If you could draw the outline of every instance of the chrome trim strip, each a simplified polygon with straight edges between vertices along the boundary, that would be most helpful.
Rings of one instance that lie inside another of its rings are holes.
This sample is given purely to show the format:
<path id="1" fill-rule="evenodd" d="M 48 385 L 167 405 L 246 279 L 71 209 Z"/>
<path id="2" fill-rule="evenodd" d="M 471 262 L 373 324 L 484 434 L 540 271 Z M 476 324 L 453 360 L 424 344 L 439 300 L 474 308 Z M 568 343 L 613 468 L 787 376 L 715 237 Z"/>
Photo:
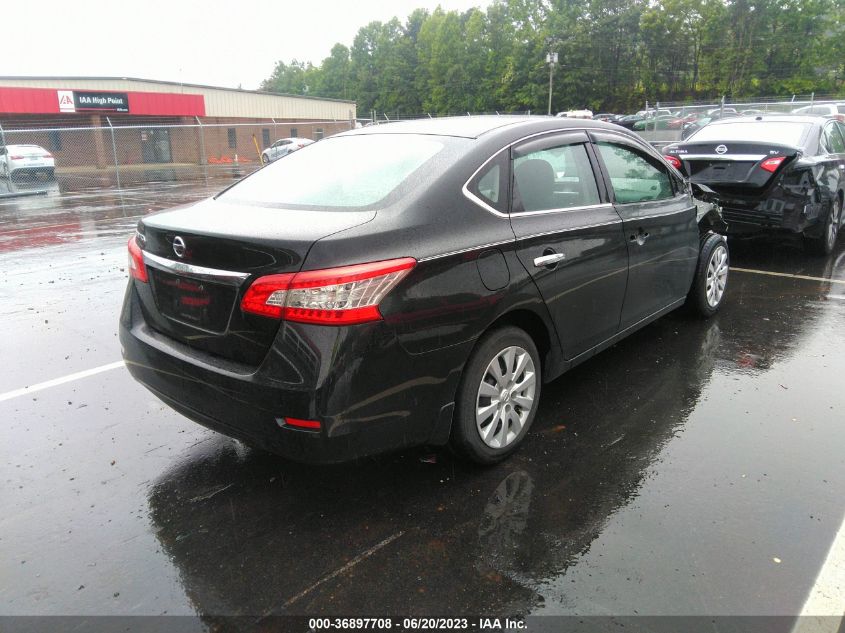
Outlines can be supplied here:
<path id="1" fill-rule="evenodd" d="M 473 203 L 497 217 L 502 218 L 510 218 L 509 214 L 498 211 L 490 206 L 471 192 L 468 188 L 469 183 L 473 180 L 482 169 L 502 152 L 510 148 L 515 145 L 539 136 L 561 133 L 574 132 L 580 132 L 589 133 L 587 128 L 559 128 L 535 133 L 516 140 L 501 148 L 491 156 L 477 169 L 473 173 L 464 184 L 461 190 L 464 196 Z"/>
<path id="2" fill-rule="evenodd" d="M 605 208 L 612 208 L 614 204 L 608 203 L 600 203 L 598 204 L 577 206 L 573 207 L 560 208 L 516 213 L 510 215 L 511 219 L 516 219 L 524 217 L 557 213 L 569 212 L 583 210 L 587 210 Z"/>
<path id="3" fill-rule="evenodd" d="M 145 251 L 142 251 L 143 258 L 146 265 L 166 271 L 199 279 L 238 286 L 251 275 L 246 273 L 222 270 L 204 267 L 171 260 L 155 255 Z"/>
<path id="4" fill-rule="evenodd" d="M 672 156 L 681 160 L 699 160 L 704 159 L 709 160 L 734 161 L 757 161 L 767 157 L 766 154 L 759 155 L 743 154 L 736 154 L 732 155 L 722 154 L 669 154 Z"/>

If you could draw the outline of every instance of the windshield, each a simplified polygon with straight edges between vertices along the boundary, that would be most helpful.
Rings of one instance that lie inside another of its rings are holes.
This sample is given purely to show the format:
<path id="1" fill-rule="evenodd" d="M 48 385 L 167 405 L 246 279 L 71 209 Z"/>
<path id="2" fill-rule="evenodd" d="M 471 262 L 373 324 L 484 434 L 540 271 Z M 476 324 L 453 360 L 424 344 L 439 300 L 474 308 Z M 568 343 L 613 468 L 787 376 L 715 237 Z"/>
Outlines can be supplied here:
<path id="1" fill-rule="evenodd" d="M 315 206 L 336 208 L 343 207 L 359 208 L 377 203 L 399 187 L 412 173 L 443 149 L 443 144 L 433 137 L 379 134 L 331 138 L 310 145 L 271 164 L 222 193 L 219 199 L 257 204 L 264 206 L 289 207 Z"/>
<path id="2" fill-rule="evenodd" d="M 703 127 L 690 137 L 687 141 L 719 141 L 723 142 L 736 141 L 774 143 L 795 146 L 800 146 L 802 141 L 811 124 L 801 122 L 781 121 L 749 121 L 737 120 L 720 124 Z"/>

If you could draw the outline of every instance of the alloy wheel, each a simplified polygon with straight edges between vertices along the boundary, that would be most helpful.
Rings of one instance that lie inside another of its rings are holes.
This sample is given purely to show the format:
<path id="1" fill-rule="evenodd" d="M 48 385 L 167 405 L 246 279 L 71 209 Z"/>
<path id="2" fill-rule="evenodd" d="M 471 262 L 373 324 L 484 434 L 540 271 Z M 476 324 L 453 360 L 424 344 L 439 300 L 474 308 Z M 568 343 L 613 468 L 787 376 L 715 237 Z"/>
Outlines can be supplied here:
<path id="1" fill-rule="evenodd" d="M 837 197 L 831 209 L 829 223 L 828 221 L 827 233 L 826 237 L 828 246 L 828 250 L 832 250 L 835 244 L 837 238 L 840 219 L 840 212 L 841 202 Z"/>
<path id="2" fill-rule="evenodd" d="M 480 437 L 487 446 L 499 449 L 510 445 L 520 434 L 535 404 L 535 383 L 536 379 L 534 362 L 526 350 L 517 346 L 511 346 L 502 350 L 491 360 L 484 373 L 477 393 L 476 404 L 476 426 Z"/>
<path id="3" fill-rule="evenodd" d="M 707 270 L 706 287 L 706 293 L 707 301 L 710 307 L 714 307 L 718 306 L 722 299 L 726 286 L 728 271 L 728 259 L 727 250 L 722 243 L 714 249 L 709 261 Z"/>

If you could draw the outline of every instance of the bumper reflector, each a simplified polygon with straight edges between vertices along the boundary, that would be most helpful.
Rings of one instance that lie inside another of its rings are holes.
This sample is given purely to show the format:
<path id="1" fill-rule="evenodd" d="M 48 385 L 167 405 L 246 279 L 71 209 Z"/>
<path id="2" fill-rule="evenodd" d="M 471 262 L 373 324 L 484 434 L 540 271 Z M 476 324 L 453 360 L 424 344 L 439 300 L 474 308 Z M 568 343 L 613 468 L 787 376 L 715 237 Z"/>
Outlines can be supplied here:
<path id="1" fill-rule="evenodd" d="M 313 430 L 319 430 L 321 427 L 321 423 L 318 421 L 298 419 L 296 418 L 291 418 L 287 417 L 289 418 L 284 418 L 285 425 L 290 426 L 295 428 L 299 428 Z"/>

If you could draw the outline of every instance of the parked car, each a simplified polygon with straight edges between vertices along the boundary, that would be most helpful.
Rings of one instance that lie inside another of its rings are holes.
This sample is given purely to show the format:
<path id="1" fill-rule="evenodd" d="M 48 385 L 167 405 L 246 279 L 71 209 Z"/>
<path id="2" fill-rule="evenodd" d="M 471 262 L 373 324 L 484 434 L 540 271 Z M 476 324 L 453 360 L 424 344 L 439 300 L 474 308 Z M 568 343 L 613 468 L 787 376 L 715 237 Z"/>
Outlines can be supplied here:
<path id="1" fill-rule="evenodd" d="M 261 155 L 261 160 L 263 164 L 268 164 L 276 160 L 308 145 L 315 142 L 309 138 L 286 138 L 277 140 L 269 147 L 264 150 Z"/>
<path id="2" fill-rule="evenodd" d="M 707 116 L 720 116 L 721 118 L 725 118 L 729 115 L 737 116 L 739 113 L 735 108 L 731 107 L 716 107 L 718 108 L 713 108 L 707 111 Z"/>
<path id="3" fill-rule="evenodd" d="M 681 129 L 681 140 L 684 140 L 703 127 L 714 121 L 725 119 L 734 119 L 742 115 L 726 112 L 723 117 L 719 115 L 721 114 L 717 112 L 712 115 L 700 117 L 690 122 L 682 124 Z"/>
<path id="4" fill-rule="evenodd" d="M 567 118 L 584 119 L 592 119 L 594 115 L 592 111 L 587 109 L 583 109 L 581 110 L 573 110 L 562 112 L 557 113 L 557 117 Z"/>
<path id="5" fill-rule="evenodd" d="M 845 126 L 841 121 L 820 117 L 803 117 L 792 115 L 767 115 L 753 118 L 733 118 L 711 123 L 693 134 L 684 142 L 666 146 L 663 150 L 670 162 L 693 182 L 705 185 L 716 192 L 730 230 L 736 233 L 783 230 L 802 235 L 808 248 L 820 254 L 829 254 L 834 247 L 843 218 L 842 207 L 845 184 Z"/>
<path id="6" fill-rule="evenodd" d="M 810 106 L 806 106 L 792 110 L 792 113 L 802 115 L 811 115 L 830 116 L 838 118 L 841 121 L 845 121 L 845 103 L 829 103 L 825 104 L 814 104 Z"/>
<path id="7" fill-rule="evenodd" d="M 629 114 L 621 117 L 614 122 L 615 124 L 628 129 L 633 129 L 634 125 L 641 121 L 645 120 L 645 116 L 640 114 Z"/>
<path id="8" fill-rule="evenodd" d="M 621 115 L 610 113 L 601 113 L 597 114 L 594 114 L 592 118 L 596 120 L 607 122 L 615 122 Z"/>
<path id="9" fill-rule="evenodd" d="M 42 173 L 53 179 L 55 171 L 55 160 L 52 154 L 40 146 L 23 144 L 0 146 L 0 173 L 6 178 L 11 178 L 17 174 L 29 173 L 34 174 Z"/>
<path id="10" fill-rule="evenodd" d="M 336 462 L 412 445 L 449 443 L 469 459 L 488 464 L 504 459 L 522 443 L 537 412 L 543 384 L 686 302 L 703 315 L 712 315 L 723 302 L 729 256 L 716 211 L 695 203 L 688 185 L 657 151 L 638 137 L 607 123 L 542 117 L 470 117 L 402 122 L 341 133 L 254 173 L 211 199 L 142 218 L 128 244 L 131 274 L 120 320 L 120 339 L 127 366 L 133 376 L 174 409 L 205 426 L 300 461 Z"/>
<path id="11" fill-rule="evenodd" d="M 657 115 L 659 116 L 646 118 L 639 121 L 635 122 L 632 129 L 636 131 L 659 130 L 678 129 L 682 126 L 682 120 L 672 115 Z"/>

